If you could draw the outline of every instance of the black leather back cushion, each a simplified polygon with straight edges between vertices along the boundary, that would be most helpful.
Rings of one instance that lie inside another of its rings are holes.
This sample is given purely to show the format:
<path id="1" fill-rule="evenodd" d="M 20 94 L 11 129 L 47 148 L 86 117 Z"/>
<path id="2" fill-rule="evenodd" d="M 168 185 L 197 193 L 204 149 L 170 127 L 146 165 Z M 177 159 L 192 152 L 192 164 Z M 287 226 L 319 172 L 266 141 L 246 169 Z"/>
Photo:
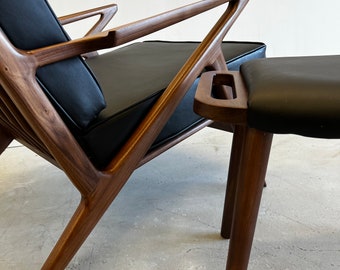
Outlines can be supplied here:
<path id="1" fill-rule="evenodd" d="M 37 70 L 37 80 L 58 111 L 66 122 L 80 129 L 87 127 L 90 122 L 95 119 L 101 110 L 105 108 L 105 101 L 100 88 L 96 80 L 87 66 L 80 57 L 77 57 L 42 67 Z M 28 50 L 67 41 L 69 38 L 60 25 L 49 5 L 45 0 L 1 0 L 0 13 L 0 26 L 12 43 L 19 49 Z"/>

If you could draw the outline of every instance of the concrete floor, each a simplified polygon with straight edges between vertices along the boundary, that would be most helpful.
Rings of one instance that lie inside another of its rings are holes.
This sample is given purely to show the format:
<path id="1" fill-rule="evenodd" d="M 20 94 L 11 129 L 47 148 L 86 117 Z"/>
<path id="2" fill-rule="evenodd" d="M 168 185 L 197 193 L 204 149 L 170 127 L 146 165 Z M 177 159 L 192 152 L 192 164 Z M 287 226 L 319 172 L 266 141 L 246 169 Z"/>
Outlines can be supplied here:
<path id="1" fill-rule="evenodd" d="M 216 270 L 225 268 L 228 241 L 220 239 L 219 232 L 225 188 L 225 182 L 232 135 L 210 129 L 205 129 L 136 171 L 101 221 L 69 265 L 68 269 L 111 269 L 128 270 L 161 269 L 168 270 L 209 269 Z M 272 152 L 267 177 L 268 186 L 264 191 L 251 258 L 249 269 L 340 269 L 340 165 L 340 141 L 311 139 L 290 135 L 274 137 Z M 0 269 L 39 269 L 79 201 L 79 196 L 62 172 L 15 142 L 0 158 Z"/>

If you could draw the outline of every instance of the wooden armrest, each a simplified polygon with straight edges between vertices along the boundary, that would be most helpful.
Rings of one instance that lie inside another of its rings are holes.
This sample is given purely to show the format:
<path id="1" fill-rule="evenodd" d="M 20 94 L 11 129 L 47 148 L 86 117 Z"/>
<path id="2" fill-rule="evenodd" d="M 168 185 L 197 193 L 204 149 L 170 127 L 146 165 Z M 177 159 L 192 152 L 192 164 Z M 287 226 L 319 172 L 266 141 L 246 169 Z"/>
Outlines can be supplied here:
<path id="1" fill-rule="evenodd" d="M 219 122 L 227 122 L 231 124 L 241 124 L 246 122 L 247 118 L 247 108 L 248 94 L 242 78 L 239 72 L 227 71 L 222 72 L 210 71 L 202 74 L 195 96 L 194 109 L 195 112 L 204 117 Z M 226 86 L 232 88 L 233 97 L 229 99 L 221 99 L 214 97 L 213 90 L 213 86 Z"/>
<path id="2" fill-rule="evenodd" d="M 92 17 L 97 16 L 99 16 L 99 18 L 96 22 L 85 35 L 86 36 L 92 35 L 101 32 L 110 21 L 116 13 L 119 7 L 115 4 L 110 4 L 112 5 L 108 5 L 80 12 L 75 13 L 60 17 L 58 19 L 61 24 L 64 25 L 75 22 Z M 83 57 L 88 58 L 98 55 L 98 54 L 95 50 L 94 52 L 90 52 L 82 54 Z"/>
<path id="3" fill-rule="evenodd" d="M 105 26 L 106 26 L 116 13 L 119 7 L 115 4 L 110 4 L 112 5 L 108 5 L 80 12 L 75 13 L 60 17 L 58 19 L 61 24 L 64 25 L 75 22 L 92 17 L 96 16 L 100 16 L 98 20 L 95 24 L 85 35 L 86 36 L 97 33 L 102 32 Z"/>
<path id="4" fill-rule="evenodd" d="M 28 53 L 35 56 L 38 66 L 46 65 L 58 61 L 86 53 L 103 49 L 112 48 L 116 46 L 124 44 L 128 42 L 152 33 L 192 17 L 228 2 L 235 2 L 232 0 L 203 0 L 198 2 L 191 4 L 141 20 L 125 25 L 78 39 L 42 48 L 29 51 Z"/>

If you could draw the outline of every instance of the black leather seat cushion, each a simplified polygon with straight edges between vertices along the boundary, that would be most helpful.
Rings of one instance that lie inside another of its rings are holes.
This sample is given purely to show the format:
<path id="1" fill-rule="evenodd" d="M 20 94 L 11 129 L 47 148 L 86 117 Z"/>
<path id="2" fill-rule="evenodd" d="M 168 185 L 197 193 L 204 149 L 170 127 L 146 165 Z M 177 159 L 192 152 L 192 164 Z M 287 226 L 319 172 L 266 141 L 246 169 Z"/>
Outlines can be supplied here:
<path id="1" fill-rule="evenodd" d="M 314 56 L 310 57 L 299 57 L 277 58 L 262 60 L 255 60 L 242 65 L 241 70 L 242 75 L 246 83 L 249 93 L 249 108 L 248 118 L 249 126 L 266 131 L 274 133 L 292 133 L 311 137 L 330 138 L 340 138 L 340 56 Z"/>
<path id="2" fill-rule="evenodd" d="M 105 106 L 105 101 L 100 88 L 94 76 L 83 61 L 81 57 L 77 57 L 42 67 L 37 70 L 37 80 L 42 88 L 62 117 L 69 124 L 81 129 L 87 126 L 99 113 Z M 69 40 L 68 36 L 60 25 L 55 15 L 45 0 L 2 0 L 0 11 L 0 27 L 11 41 L 13 45 L 20 49 L 29 50 L 51 45 Z"/>
<path id="3" fill-rule="evenodd" d="M 97 78 L 104 94 L 107 106 L 87 128 L 80 131 L 75 129 L 76 136 L 83 147 L 96 166 L 102 168 L 113 157 L 166 87 L 197 46 L 196 42 L 161 42 L 154 41 L 133 44 L 105 54 L 86 60 Z M 193 112 L 193 101 L 198 79 L 191 88 L 153 145 L 155 147 L 165 142 L 203 120 Z M 242 63 L 251 59 L 265 57 L 265 45 L 261 43 L 235 42 L 224 42 L 223 50 L 229 69 L 237 70 Z"/>

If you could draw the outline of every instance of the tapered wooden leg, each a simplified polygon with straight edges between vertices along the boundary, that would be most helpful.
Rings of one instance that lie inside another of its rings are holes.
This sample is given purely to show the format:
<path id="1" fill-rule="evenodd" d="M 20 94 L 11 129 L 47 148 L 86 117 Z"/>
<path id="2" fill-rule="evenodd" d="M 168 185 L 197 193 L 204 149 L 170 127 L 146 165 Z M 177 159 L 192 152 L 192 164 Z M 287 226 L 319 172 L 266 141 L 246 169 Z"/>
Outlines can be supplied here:
<path id="1" fill-rule="evenodd" d="M 242 152 L 241 154 L 237 180 L 236 194 L 233 221 L 230 238 L 228 257 L 226 270 L 247 270 L 251 249 L 256 223 L 264 182 L 271 145 L 272 139 L 272 134 L 263 132 L 250 128 L 244 127 Z"/>
<path id="2" fill-rule="evenodd" d="M 116 179 L 100 185 L 92 195 L 87 198 L 82 198 L 80 203 L 76 211 L 46 261 L 42 268 L 43 270 L 52 269 L 64 269 L 69 263 L 78 250 L 101 218 L 121 189 L 124 183 L 128 178 L 127 176 L 120 179 Z M 118 184 L 119 182 L 123 184 Z"/>
<path id="3" fill-rule="evenodd" d="M 48 270 L 53 269 L 65 269 L 75 254 L 91 232 L 100 218 L 101 217 L 94 217 L 95 211 L 91 211 L 87 205 L 85 200 L 81 200 L 81 202 L 61 237 L 59 239 L 57 243 L 42 267 L 42 269 Z"/>
<path id="4" fill-rule="evenodd" d="M 244 128 L 235 125 L 234 130 L 233 141 L 231 150 L 231 154 L 229 164 L 228 176 L 226 192 L 225 198 L 225 202 L 222 220 L 221 233 L 221 237 L 228 239 L 230 238 L 234 210 L 236 189 L 237 185 L 237 181 L 239 165 L 240 160 L 244 134 Z"/>

